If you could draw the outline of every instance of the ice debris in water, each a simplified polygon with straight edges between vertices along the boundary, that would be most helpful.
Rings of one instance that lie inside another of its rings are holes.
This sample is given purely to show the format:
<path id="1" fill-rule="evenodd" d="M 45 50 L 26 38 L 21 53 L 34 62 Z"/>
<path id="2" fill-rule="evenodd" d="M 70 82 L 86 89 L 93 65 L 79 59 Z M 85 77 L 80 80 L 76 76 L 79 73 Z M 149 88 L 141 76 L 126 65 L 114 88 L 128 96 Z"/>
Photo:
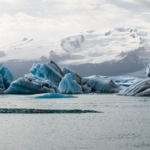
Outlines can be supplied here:
<path id="1" fill-rule="evenodd" d="M 150 77 L 150 63 L 149 63 L 146 70 L 146 76 L 149 77 Z"/>
<path id="2" fill-rule="evenodd" d="M 62 70 L 62 73 L 63 71 L 64 75 L 70 73 L 74 81 L 75 80 L 76 80 L 78 84 L 82 85 L 81 84 L 82 78 L 74 71 L 66 67 L 65 66 Z"/>
<path id="3" fill-rule="evenodd" d="M 63 77 L 57 70 L 56 68 L 57 68 L 56 66 L 54 70 L 54 65 L 49 66 L 51 65 L 49 64 L 33 64 L 32 68 L 30 69 L 30 73 L 31 73 L 36 76 L 43 78 L 47 80 L 50 80 L 57 88 L 59 85 L 59 84 Z"/>
<path id="4" fill-rule="evenodd" d="M 3 79 L 3 83 L 5 87 L 6 90 L 15 79 L 10 70 L 5 66 L 1 66 L 0 69 L 0 74 L 1 74 Z"/>
<path id="5" fill-rule="evenodd" d="M 144 102 L 149 101 L 144 98 L 141 99 L 139 99 L 140 102 Z"/>
<path id="6" fill-rule="evenodd" d="M 13 82 L 12 83 L 9 88 L 5 91 L 5 94 L 31 94 L 46 93 L 55 93 L 55 91 L 53 88 L 49 88 L 46 83 L 46 85 L 44 84 L 40 84 L 34 81 L 24 78 L 19 78 L 19 79 Z"/>
<path id="7" fill-rule="evenodd" d="M 66 74 L 60 83 L 58 88 L 61 93 L 66 94 L 82 94 L 83 92 L 82 91 L 82 87 L 78 84 L 76 80 L 73 80 L 73 79 L 70 73 L 69 73 L 67 74 Z"/>
<path id="8" fill-rule="evenodd" d="M 65 95 L 57 93 L 48 93 L 44 94 L 37 94 L 29 96 L 23 96 L 26 98 L 78 98 L 75 96 L 69 95 Z"/>
<path id="9" fill-rule="evenodd" d="M 127 88 L 122 90 L 118 93 L 118 95 L 127 96 L 150 96 L 150 78 L 148 78 L 138 81 Z"/>
<path id="10" fill-rule="evenodd" d="M 100 76 L 93 75 L 95 76 L 87 77 L 82 78 L 82 85 L 85 85 L 86 84 L 91 87 L 93 91 L 96 91 L 102 93 L 116 93 L 120 91 L 121 89 L 120 87 L 115 84 L 112 80 L 99 77 Z"/>
<path id="11" fill-rule="evenodd" d="M 105 78 L 112 80 L 114 82 L 116 82 L 114 83 L 120 86 L 129 86 L 138 81 L 143 80 L 141 78 L 135 77 L 122 76 L 116 77 L 104 76 L 100 76 L 98 77 Z"/>

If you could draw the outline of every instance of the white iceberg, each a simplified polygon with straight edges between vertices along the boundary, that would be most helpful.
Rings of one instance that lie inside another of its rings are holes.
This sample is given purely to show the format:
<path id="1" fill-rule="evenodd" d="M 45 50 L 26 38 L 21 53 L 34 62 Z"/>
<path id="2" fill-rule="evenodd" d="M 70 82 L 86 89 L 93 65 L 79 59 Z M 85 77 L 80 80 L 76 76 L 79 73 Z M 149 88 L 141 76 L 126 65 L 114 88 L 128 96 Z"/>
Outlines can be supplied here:
<path id="1" fill-rule="evenodd" d="M 99 91 L 101 93 L 117 93 L 122 89 L 111 80 L 110 79 L 102 78 L 98 76 L 94 75 L 95 76 L 86 77 L 82 78 L 82 85 L 85 85 L 86 84 L 92 88 L 92 91 Z"/>
<path id="2" fill-rule="evenodd" d="M 70 73 L 68 73 L 68 75 L 67 73 L 59 84 L 59 87 L 58 88 L 61 93 L 66 94 L 82 94 L 83 92 L 82 91 L 82 87 L 78 84 L 76 80 L 73 80 L 73 79 Z"/>
<path id="3" fill-rule="evenodd" d="M 150 78 L 145 78 L 147 79 L 144 79 L 140 81 L 138 81 L 127 88 L 120 91 L 118 95 L 127 96 L 150 96 L 150 91 L 149 93 L 150 85 Z"/>

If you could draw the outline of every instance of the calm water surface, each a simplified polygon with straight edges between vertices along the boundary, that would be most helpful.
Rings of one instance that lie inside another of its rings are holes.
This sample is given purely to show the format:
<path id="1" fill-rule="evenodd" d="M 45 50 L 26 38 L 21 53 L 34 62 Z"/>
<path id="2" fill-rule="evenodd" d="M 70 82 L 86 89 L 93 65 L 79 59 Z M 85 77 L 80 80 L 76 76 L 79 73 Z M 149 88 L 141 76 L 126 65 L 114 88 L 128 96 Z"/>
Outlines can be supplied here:
<path id="1" fill-rule="evenodd" d="M 0 114 L 0 150 L 150 150 L 150 97 L 143 98 L 137 97 L 122 97 L 115 95 L 78 95 L 77 94 L 78 98 L 68 99 L 30 99 L 22 98 L 17 95 L 0 95 L 0 108 L 24 108 L 28 109 L 32 108 L 45 109 L 67 109 L 71 110 L 71 109 L 94 110 L 104 112 L 104 113 L 71 114 Z"/>

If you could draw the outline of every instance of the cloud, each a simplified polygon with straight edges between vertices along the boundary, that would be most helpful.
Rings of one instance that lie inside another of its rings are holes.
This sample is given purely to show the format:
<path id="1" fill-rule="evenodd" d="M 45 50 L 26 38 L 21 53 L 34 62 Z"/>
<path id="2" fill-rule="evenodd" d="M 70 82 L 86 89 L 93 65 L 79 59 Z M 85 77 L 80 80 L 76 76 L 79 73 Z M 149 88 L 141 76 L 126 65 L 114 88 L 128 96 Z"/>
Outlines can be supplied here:
<path id="1" fill-rule="evenodd" d="M 136 0 L 139 2 L 150 8 L 150 0 Z"/>
<path id="2" fill-rule="evenodd" d="M 31 0 L 0 0 L 1 5 L 0 6 L 0 38 L 1 42 L 11 40 L 15 41 L 22 38 L 26 37 L 41 38 L 48 38 L 64 36 L 68 34 L 78 34 L 83 31 L 92 30 L 100 30 L 103 32 L 110 29 L 117 27 L 137 27 L 149 28 L 149 22 L 148 15 L 144 15 L 149 13 L 148 10 L 145 10 L 145 6 L 137 4 L 138 0 L 81 0 Z"/>

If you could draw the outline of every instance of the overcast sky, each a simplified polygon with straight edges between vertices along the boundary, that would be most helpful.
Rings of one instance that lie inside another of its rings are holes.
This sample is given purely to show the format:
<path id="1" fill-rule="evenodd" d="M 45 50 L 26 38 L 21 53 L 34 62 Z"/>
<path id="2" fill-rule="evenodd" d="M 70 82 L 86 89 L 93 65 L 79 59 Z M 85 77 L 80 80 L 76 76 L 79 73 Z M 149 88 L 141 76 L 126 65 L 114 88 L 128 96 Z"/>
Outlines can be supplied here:
<path id="1" fill-rule="evenodd" d="M 21 40 L 26 37 L 27 38 L 42 38 L 40 39 L 63 37 L 67 35 L 71 35 L 90 30 L 100 30 L 104 31 L 118 27 L 146 28 L 150 28 L 150 0 L 0 0 L 0 46 L 6 43 L 16 42 Z"/>

